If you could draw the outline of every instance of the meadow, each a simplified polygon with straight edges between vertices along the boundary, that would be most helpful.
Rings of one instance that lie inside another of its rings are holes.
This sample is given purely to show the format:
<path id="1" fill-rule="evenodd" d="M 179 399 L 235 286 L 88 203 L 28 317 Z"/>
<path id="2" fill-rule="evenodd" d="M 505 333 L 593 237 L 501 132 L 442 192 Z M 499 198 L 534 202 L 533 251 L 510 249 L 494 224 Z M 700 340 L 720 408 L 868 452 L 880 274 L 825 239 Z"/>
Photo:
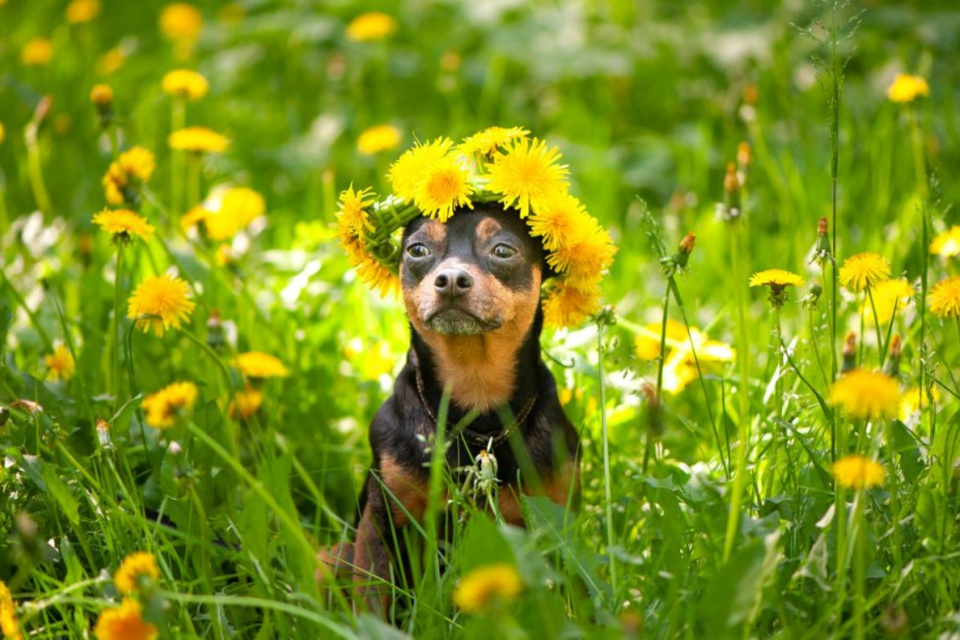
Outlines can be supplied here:
<path id="1" fill-rule="evenodd" d="M 953 2 L 580 1 L 530 2 L 242 0 L 191 4 L 105 0 L 0 0 L 0 630 L 5 638 L 440 638 L 835 637 L 960 638 L 960 216 L 953 206 L 960 198 L 960 12 Z M 599 288 L 603 299 L 568 328 L 546 330 L 541 345 L 580 438 L 581 496 L 569 510 L 536 496 L 524 501 L 525 528 L 510 527 L 482 507 L 451 471 L 436 465 L 427 519 L 411 533 L 420 546 L 409 586 L 394 587 L 387 620 L 371 612 L 317 565 L 319 549 L 354 538 L 359 493 L 370 459 L 366 430 L 403 363 L 410 336 L 402 303 L 366 287 L 337 235 L 342 191 L 369 186 L 386 195 L 390 164 L 415 143 L 448 137 L 455 143 L 490 126 L 521 127 L 560 151 L 573 192 L 610 233 L 618 251 Z M 447 540 L 434 527 L 445 509 L 453 528 Z"/>

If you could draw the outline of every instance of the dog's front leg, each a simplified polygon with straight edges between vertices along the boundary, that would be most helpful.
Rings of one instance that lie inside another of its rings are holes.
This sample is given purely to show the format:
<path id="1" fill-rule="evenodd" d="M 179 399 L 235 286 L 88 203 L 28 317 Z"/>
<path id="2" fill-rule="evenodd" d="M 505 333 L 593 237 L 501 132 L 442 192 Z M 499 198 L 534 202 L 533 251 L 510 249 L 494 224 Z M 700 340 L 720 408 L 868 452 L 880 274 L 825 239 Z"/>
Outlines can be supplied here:
<path id="1" fill-rule="evenodd" d="M 357 571 L 354 575 L 360 592 L 370 608 L 385 615 L 388 610 L 392 563 L 403 550 L 395 547 L 403 545 L 403 529 L 412 519 L 421 520 L 427 504 L 427 484 L 424 477 L 406 469 L 390 456 L 384 456 L 379 462 L 377 470 L 369 477 L 366 489 L 367 501 L 358 527 L 354 560 Z"/>

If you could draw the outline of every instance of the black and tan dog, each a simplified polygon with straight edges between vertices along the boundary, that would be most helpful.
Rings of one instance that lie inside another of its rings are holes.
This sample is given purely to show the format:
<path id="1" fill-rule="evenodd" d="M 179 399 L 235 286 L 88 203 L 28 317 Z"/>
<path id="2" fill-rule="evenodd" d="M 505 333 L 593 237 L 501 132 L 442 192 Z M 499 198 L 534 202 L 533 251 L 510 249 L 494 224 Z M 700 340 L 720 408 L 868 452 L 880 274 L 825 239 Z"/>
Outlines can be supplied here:
<path id="1" fill-rule="evenodd" d="M 454 441 L 446 457 L 451 470 L 470 464 L 492 439 L 491 452 L 498 462 L 499 510 L 506 522 L 523 525 L 518 494 L 542 494 L 563 505 L 577 482 L 577 434 L 562 409 L 553 377 L 541 359 L 540 338 L 543 320 L 540 302 L 541 282 L 549 275 L 540 241 L 530 237 L 527 225 L 514 213 L 494 204 L 461 210 L 446 223 L 420 217 L 409 224 L 403 234 L 400 274 L 404 300 L 411 327 L 411 348 L 392 395 L 378 411 L 369 432 L 373 463 L 365 485 L 356 544 L 321 554 L 327 564 L 351 563 L 357 583 L 371 584 L 371 575 L 388 581 L 399 560 L 397 531 L 409 524 L 410 518 L 421 519 L 427 507 L 430 453 L 427 445 L 437 426 L 437 418 L 445 388 L 450 390 L 448 425 L 457 425 L 469 413 L 477 414 L 466 429 L 447 434 Z M 360 588 L 370 607 L 381 608 L 386 604 L 384 589 Z"/>

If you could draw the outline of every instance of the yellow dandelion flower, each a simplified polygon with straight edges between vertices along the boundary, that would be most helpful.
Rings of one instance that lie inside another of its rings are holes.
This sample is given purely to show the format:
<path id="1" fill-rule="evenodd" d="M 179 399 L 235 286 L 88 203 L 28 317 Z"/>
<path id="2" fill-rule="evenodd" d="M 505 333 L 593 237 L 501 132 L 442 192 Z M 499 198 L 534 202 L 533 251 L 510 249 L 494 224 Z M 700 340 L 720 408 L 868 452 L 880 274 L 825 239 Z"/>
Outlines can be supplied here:
<path id="1" fill-rule="evenodd" d="M 132 211 L 124 209 L 115 210 L 105 209 L 93 217 L 93 222 L 106 232 L 111 234 L 115 240 L 126 241 L 135 236 L 147 241 L 154 235 L 155 228 L 139 215 Z"/>
<path id="2" fill-rule="evenodd" d="M 866 287 L 888 278 L 891 272 L 890 264 L 884 257 L 872 252 L 865 252 L 852 256 L 845 260 L 839 271 L 839 279 L 842 285 L 852 291 L 863 291 Z"/>
<path id="3" fill-rule="evenodd" d="M 219 215 L 225 215 L 235 219 L 241 228 L 248 226 L 251 222 L 265 213 L 266 209 L 265 201 L 262 195 L 252 189 L 244 187 L 234 187 L 227 190 L 223 195 Z"/>
<path id="4" fill-rule="evenodd" d="M 567 166 L 558 164 L 562 156 L 556 147 L 548 148 L 545 142 L 535 138 L 531 140 L 521 139 L 514 140 L 509 146 L 505 154 L 497 155 L 493 163 L 488 166 L 489 180 L 487 189 L 502 196 L 501 203 L 506 207 L 514 207 L 519 209 L 521 218 L 526 218 L 532 208 L 536 210 L 548 204 L 550 199 L 567 190 Z"/>
<path id="5" fill-rule="evenodd" d="M 230 406 L 229 411 L 230 417 L 234 419 L 249 419 L 257 413 L 262 405 L 263 401 L 263 392 L 248 386 L 245 390 L 236 392 L 233 401 Z"/>
<path id="6" fill-rule="evenodd" d="M 475 569 L 463 578 L 453 592 L 453 600 L 456 606 L 465 612 L 472 613 L 483 611 L 497 602 L 511 602 L 519 595 L 522 589 L 521 577 L 514 566 L 504 563 L 499 563 Z"/>
<path id="7" fill-rule="evenodd" d="M 542 303 L 545 324 L 553 328 L 574 327 L 581 325 L 587 318 L 600 310 L 599 293 L 598 287 L 588 291 L 584 291 L 566 284 L 561 280 L 554 284 L 547 293 Z"/>
<path id="8" fill-rule="evenodd" d="M 831 472 L 838 486 L 848 489 L 862 490 L 883 485 L 885 478 L 885 470 L 880 464 L 868 458 L 858 455 L 848 455 L 835 462 L 831 468 Z"/>
<path id="9" fill-rule="evenodd" d="M 954 225 L 948 230 L 935 237 L 930 246 L 930 253 L 946 258 L 960 255 L 960 226 Z"/>
<path id="10" fill-rule="evenodd" d="M 202 206 L 195 206 L 186 212 L 181 218 L 181 227 L 185 233 L 195 226 L 205 222 L 209 218 L 215 214 Z"/>
<path id="11" fill-rule="evenodd" d="M 575 288 L 588 291 L 595 287 L 601 280 L 604 272 L 612 265 L 617 249 L 607 231 L 593 217 L 587 216 L 582 220 L 579 231 L 571 240 L 571 244 L 561 243 L 559 247 L 547 256 L 548 264 L 556 271 L 563 273 L 565 282 Z M 575 239 L 578 234 L 581 239 Z"/>
<path id="12" fill-rule="evenodd" d="M 409 202 L 414 200 L 428 168 L 437 162 L 445 158 L 453 145 L 450 139 L 442 137 L 425 144 L 418 143 L 412 148 L 404 152 L 391 166 L 388 173 L 388 178 L 392 186 L 395 195 Z"/>
<path id="13" fill-rule="evenodd" d="M 52 354 L 45 355 L 44 359 L 48 370 L 48 375 L 51 379 L 67 381 L 73 377 L 75 373 L 75 361 L 69 349 L 63 344 L 56 345 Z"/>
<path id="14" fill-rule="evenodd" d="M 929 406 L 930 402 L 925 393 L 918 387 L 912 387 L 903 394 L 900 406 L 900 412 L 899 417 L 902 422 L 906 423 L 914 413 L 920 410 L 922 401 L 923 406 Z M 934 386 L 931 389 L 931 394 L 934 402 L 939 402 L 942 397 L 938 387 Z"/>
<path id="15" fill-rule="evenodd" d="M 196 385 L 190 382 L 175 382 L 146 397 L 142 400 L 142 406 L 146 414 L 145 421 L 152 427 L 162 429 L 173 426 L 181 412 L 188 411 L 192 408 L 196 401 L 198 393 Z"/>
<path id="16" fill-rule="evenodd" d="M 876 310 L 876 319 L 882 327 L 888 325 L 896 312 L 902 312 L 912 299 L 916 292 L 911 284 L 905 278 L 882 280 L 871 288 L 871 295 L 865 299 L 861 305 L 861 314 L 867 322 L 874 323 L 874 304 Z M 873 299 L 873 304 L 870 303 L 870 297 Z"/>
<path id="17" fill-rule="evenodd" d="M 5 131 L 2 123 L 0 123 L 0 144 L 2 144 L 4 140 L 5 136 Z"/>
<path id="18" fill-rule="evenodd" d="M 106 76 L 111 75 L 121 69 L 126 60 L 127 56 L 125 52 L 120 47 L 114 47 L 101 56 L 97 64 L 97 73 L 102 76 Z"/>
<path id="19" fill-rule="evenodd" d="M 470 183 L 467 169 L 453 157 L 447 156 L 431 164 L 426 170 L 415 195 L 414 201 L 417 207 L 427 216 L 445 223 L 453 214 L 455 208 L 466 206 L 472 210 L 473 206 L 469 196 L 475 191 Z"/>
<path id="20" fill-rule="evenodd" d="M 928 297 L 931 312 L 938 317 L 942 319 L 960 317 L 960 276 L 954 276 L 945 279 L 934 285 Z"/>
<path id="21" fill-rule="evenodd" d="M 380 262 L 371 256 L 360 253 L 354 253 L 348 247 L 348 253 L 360 279 L 379 293 L 381 298 L 391 295 L 397 295 L 400 289 L 399 277 Z"/>
<path id="22" fill-rule="evenodd" d="M 390 125 L 377 125 L 369 128 L 362 132 L 357 141 L 357 146 L 358 152 L 364 155 L 371 155 L 396 148 L 400 144 L 401 138 L 401 133 L 399 129 Z"/>
<path id="23" fill-rule="evenodd" d="M 344 245 L 363 242 L 363 234 L 369 230 L 373 230 L 366 209 L 374 202 L 368 189 L 358 191 L 353 189 L 352 185 L 341 193 L 339 199 L 340 207 L 337 213 L 338 228 L 341 241 Z"/>
<path id="24" fill-rule="evenodd" d="M 148 552 L 136 552 L 125 557 L 114 576 L 114 583 L 118 591 L 122 594 L 129 594 L 140 589 L 141 580 L 145 578 L 151 582 L 158 581 L 160 573 L 155 556 Z M 196 387 L 193 387 L 193 393 L 195 398 Z"/>
<path id="25" fill-rule="evenodd" d="M 155 159 L 153 153 L 147 149 L 137 146 L 120 154 L 117 161 L 111 163 L 102 181 L 108 203 L 116 205 L 122 204 L 128 200 L 135 201 L 137 197 L 136 189 L 139 185 L 148 181 L 155 169 Z"/>
<path id="26" fill-rule="evenodd" d="M 269 354 L 261 352 L 246 352 L 239 355 L 232 360 L 232 364 L 237 367 L 245 377 L 250 378 L 261 379 L 275 377 L 284 377 L 290 374 L 288 370 L 278 358 Z"/>
<path id="27" fill-rule="evenodd" d="M 158 277 L 149 277 L 140 284 L 130 297 L 128 308 L 128 318 L 135 321 L 135 326 L 147 333 L 152 327 L 157 336 L 162 336 L 165 330 L 171 327 L 179 328 L 182 322 L 187 321 L 196 304 L 189 299 L 190 289 L 187 282 L 168 273 Z"/>
<path id="28" fill-rule="evenodd" d="M 120 606 L 107 609 L 100 615 L 94 628 L 94 635 L 97 640 L 155 640 L 158 636 L 158 630 L 156 626 L 143 620 L 142 613 L 142 605 L 137 601 L 131 598 L 125 598 Z"/>
<path id="29" fill-rule="evenodd" d="M 898 382 L 892 377 L 883 373 L 855 369 L 846 373 L 830 386 L 828 402 L 840 408 L 850 417 L 856 419 L 880 419 L 898 416 L 901 399 L 901 395 Z"/>
<path id="30" fill-rule="evenodd" d="M 590 217 L 585 208 L 576 197 L 566 193 L 561 193 L 552 198 L 531 215 L 527 220 L 530 230 L 530 236 L 541 237 L 544 248 L 550 251 L 555 251 L 560 247 L 561 243 L 565 245 L 574 245 L 582 238 L 585 221 Z"/>
<path id="31" fill-rule="evenodd" d="M 0 581 L 0 633 L 2 633 L 3 637 L 12 640 L 23 640 L 23 636 L 21 631 L 17 614 L 16 604 L 8 587 L 3 581 Z"/>
<path id="32" fill-rule="evenodd" d="M 159 22 L 161 31 L 165 37 L 171 40 L 179 40 L 192 41 L 198 38 L 203 26 L 203 20 L 200 11 L 192 5 L 184 3 L 174 3 L 164 7 L 161 13 Z"/>
<path id="33" fill-rule="evenodd" d="M 789 286 L 799 286 L 803 285 L 805 281 L 801 276 L 785 270 L 777 269 L 770 269 L 753 274 L 749 281 L 749 286 L 753 287 L 760 286 L 768 286 L 772 288 L 783 288 Z"/>
<path id="34" fill-rule="evenodd" d="M 113 103 L 114 95 L 112 88 L 106 84 L 97 84 L 91 89 L 90 100 L 99 109 L 104 109 L 108 107 Z"/>
<path id="35" fill-rule="evenodd" d="M 922 77 L 908 74 L 898 74 L 889 87 L 887 93 L 888 99 L 893 102 L 900 103 L 904 103 L 911 102 L 919 96 L 929 96 L 930 92 L 930 88 L 926 80 Z"/>
<path id="36" fill-rule="evenodd" d="M 397 23 L 395 19 L 389 15 L 379 12 L 367 12 L 356 17 L 349 23 L 346 29 L 347 36 L 352 40 L 360 42 L 380 40 L 390 35 L 396 31 Z"/>
<path id="37" fill-rule="evenodd" d="M 66 18 L 69 23 L 74 24 L 79 24 L 89 22 L 99 14 L 101 7 L 99 0 L 74 0 L 67 6 L 66 13 Z"/>
<path id="38" fill-rule="evenodd" d="M 122 170 L 130 178 L 142 182 L 147 182 L 151 176 L 156 167 L 155 158 L 152 152 L 145 148 L 139 146 L 135 146 L 119 155 L 117 162 Z"/>
<path id="39" fill-rule="evenodd" d="M 171 133 L 168 138 L 168 144 L 172 149 L 188 151 L 196 153 L 223 153 L 229 146 L 229 140 L 224 136 L 205 127 L 192 126 Z"/>
<path id="40" fill-rule="evenodd" d="M 505 147 L 509 143 L 518 139 L 526 139 L 531 132 L 521 127 L 513 127 L 507 128 L 496 126 L 492 126 L 463 140 L 457 148 L 459 152 L 465 155 L 475 155 L 489 159 L 498 150 Z"/>
<path id="41" fill-rule="evenodd" d="M 27 66 L 43 66 L 49 63 L 53 55 L 53 44 L 49 39 L 43 38 L 34 38 L 25 45 L 21 51 L 21 62 Z"/>
<path id="42" fill-rule="evenodd" d="M 736 359 L 736 351 L 729 345 L 719 341 L 711 340 L 697 328 L 691 327 L 689 334 L 684 324 L 668 318 L 666 330 L 666 344 L 668 354 L 664 362 L 663 377 L 663 390 L 674 395 L 679 393 L 691 382 L 697 379 L 698 373 L 695 360 L 700 360 L 701 369 L 705 369 L 712 363 L 730 362 Z M 660 333 L 662 328 L 660 323 L 651 323 L 639 329 L 639 333 L 635 340 L 635 350 L 640 359 L 651 360 L 660 357 Z M 692 338 L 697 358 L 693 357 L 690 344 Z"/>
<path id="43" fill-rule="evenodd" d="M 168 72 L 162 79 L 162 88 L 164 92 L 174 97 L 183 98 L 190 100 L 197 100 L 205 96 L 209 89 L 209 83 L 204 76 L 194 71 L 185 69 L 179 69 Z"/>

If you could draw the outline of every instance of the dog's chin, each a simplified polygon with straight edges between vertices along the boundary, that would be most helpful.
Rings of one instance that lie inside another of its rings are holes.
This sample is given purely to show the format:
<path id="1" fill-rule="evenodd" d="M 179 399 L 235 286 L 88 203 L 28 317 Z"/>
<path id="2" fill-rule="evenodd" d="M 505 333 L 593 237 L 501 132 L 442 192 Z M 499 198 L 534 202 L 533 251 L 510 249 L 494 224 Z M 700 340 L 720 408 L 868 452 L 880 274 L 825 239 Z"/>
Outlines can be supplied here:
<path id="1" fill-rule="evenodd" d="M 449 336 L 464 336 L 484 334 L 500 328 L 502 322 L 497 319 L 482 319 L 464 310 L 453 308 L 448 308 L 430 315 L 424 323 L 427 328 L 439 334 Z"/>

